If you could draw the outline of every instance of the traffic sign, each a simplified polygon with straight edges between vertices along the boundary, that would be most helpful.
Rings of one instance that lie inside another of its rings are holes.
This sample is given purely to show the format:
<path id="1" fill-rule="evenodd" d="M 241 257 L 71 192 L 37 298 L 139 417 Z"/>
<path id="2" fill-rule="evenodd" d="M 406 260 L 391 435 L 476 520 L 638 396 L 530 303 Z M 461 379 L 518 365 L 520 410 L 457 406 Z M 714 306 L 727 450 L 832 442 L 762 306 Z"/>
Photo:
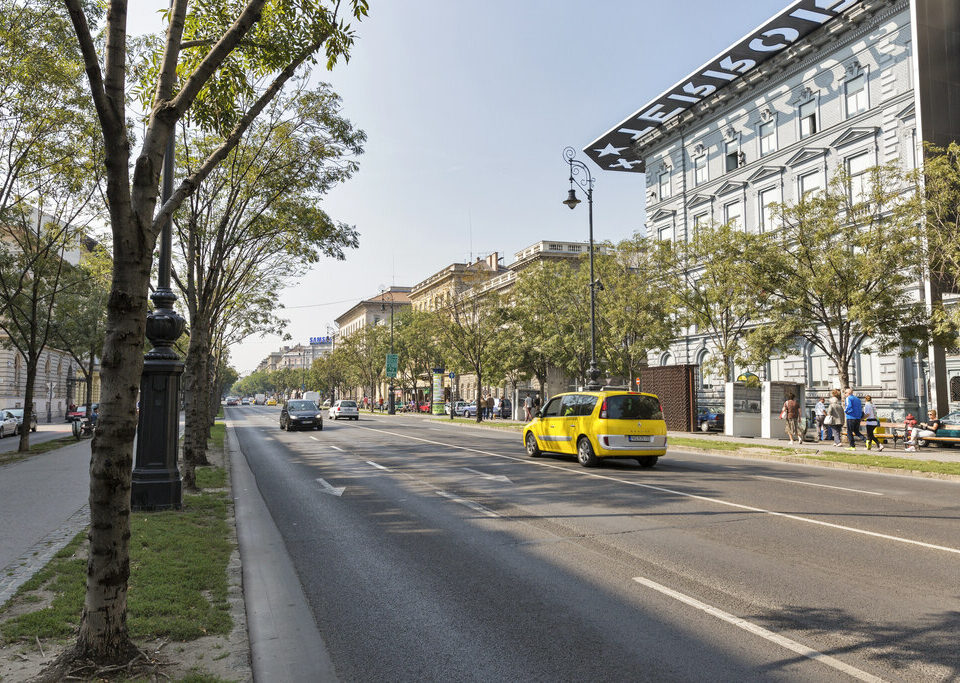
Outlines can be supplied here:
<path id="1" fill-rule="evenodd" d="M 386 354 L 386 376 L 389 378 L 396 378 L 398 369 L 398 354 Z"/>
<path id="2" fill-rule="evenodd" d="M 451 372 L 450 371 L 449 376 L 450 379 L 454 379 L 456 376 L 457 375 L 453 372 Z"/>

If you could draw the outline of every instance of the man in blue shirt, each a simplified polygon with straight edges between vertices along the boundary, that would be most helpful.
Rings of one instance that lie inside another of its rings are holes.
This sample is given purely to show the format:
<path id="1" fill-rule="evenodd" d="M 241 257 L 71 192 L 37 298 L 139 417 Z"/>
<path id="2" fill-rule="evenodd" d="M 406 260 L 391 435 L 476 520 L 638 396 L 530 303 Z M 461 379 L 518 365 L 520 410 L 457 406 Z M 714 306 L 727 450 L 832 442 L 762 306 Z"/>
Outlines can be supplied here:
<path id="1" fill-rule="evenodd" d="M 855 436 L 865 441 L 865 438 L 860 431 L 860 423 L 863 414 L 862 409 L 862 404 L 859 398 L 854 395 L 850 387 L 845 387 L 845 399 L 844 410 L 845 414 L 848 439 L 850 444 L 849 449 L 854 451 L 855 447 Z"/>

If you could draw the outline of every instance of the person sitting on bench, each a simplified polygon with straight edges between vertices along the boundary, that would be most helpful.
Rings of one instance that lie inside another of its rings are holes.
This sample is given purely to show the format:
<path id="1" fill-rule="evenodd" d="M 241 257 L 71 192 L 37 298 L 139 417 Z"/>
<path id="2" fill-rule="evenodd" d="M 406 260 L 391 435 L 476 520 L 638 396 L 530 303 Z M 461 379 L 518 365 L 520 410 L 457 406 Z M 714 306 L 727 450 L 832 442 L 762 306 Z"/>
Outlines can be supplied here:
<path id="1" fill-rule="evenodd" d="M 935 437 L 937 431 L 941 426 L 941 422 L 937 417 L 937 410 L 930 410 L 928 413 L 928 421 L 920 423 L 910 431 L 910 438 L 905 449 L 907 451 L 916 451 L 917 442 L 919 438 L 924 438 Z"/>

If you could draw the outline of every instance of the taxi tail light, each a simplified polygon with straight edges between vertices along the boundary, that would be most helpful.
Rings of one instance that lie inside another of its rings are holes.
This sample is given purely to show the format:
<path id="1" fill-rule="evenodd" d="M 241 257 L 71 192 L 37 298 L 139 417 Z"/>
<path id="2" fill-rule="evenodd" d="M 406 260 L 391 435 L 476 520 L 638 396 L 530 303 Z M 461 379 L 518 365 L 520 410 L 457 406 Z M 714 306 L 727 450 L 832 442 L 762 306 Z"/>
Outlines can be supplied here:
<path id="1" fill-rule="evenodd" d="M 607 419 L 607 403 L 606 399 L 604 399 L 601 406 L 599 414 L 599 419 Z"/>

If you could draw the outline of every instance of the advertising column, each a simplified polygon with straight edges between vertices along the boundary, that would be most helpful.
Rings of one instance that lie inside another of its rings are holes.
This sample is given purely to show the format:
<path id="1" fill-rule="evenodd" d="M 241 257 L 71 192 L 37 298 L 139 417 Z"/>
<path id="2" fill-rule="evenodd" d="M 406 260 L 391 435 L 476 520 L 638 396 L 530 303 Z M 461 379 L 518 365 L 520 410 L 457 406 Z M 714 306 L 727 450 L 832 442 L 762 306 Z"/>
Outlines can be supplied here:
<path id="1" fill-rule="evenodd" d="M 433 368 L 432 414 L 435 415 L 444 415 L 444 399 L 443 386 L 444 368 Z"/>

